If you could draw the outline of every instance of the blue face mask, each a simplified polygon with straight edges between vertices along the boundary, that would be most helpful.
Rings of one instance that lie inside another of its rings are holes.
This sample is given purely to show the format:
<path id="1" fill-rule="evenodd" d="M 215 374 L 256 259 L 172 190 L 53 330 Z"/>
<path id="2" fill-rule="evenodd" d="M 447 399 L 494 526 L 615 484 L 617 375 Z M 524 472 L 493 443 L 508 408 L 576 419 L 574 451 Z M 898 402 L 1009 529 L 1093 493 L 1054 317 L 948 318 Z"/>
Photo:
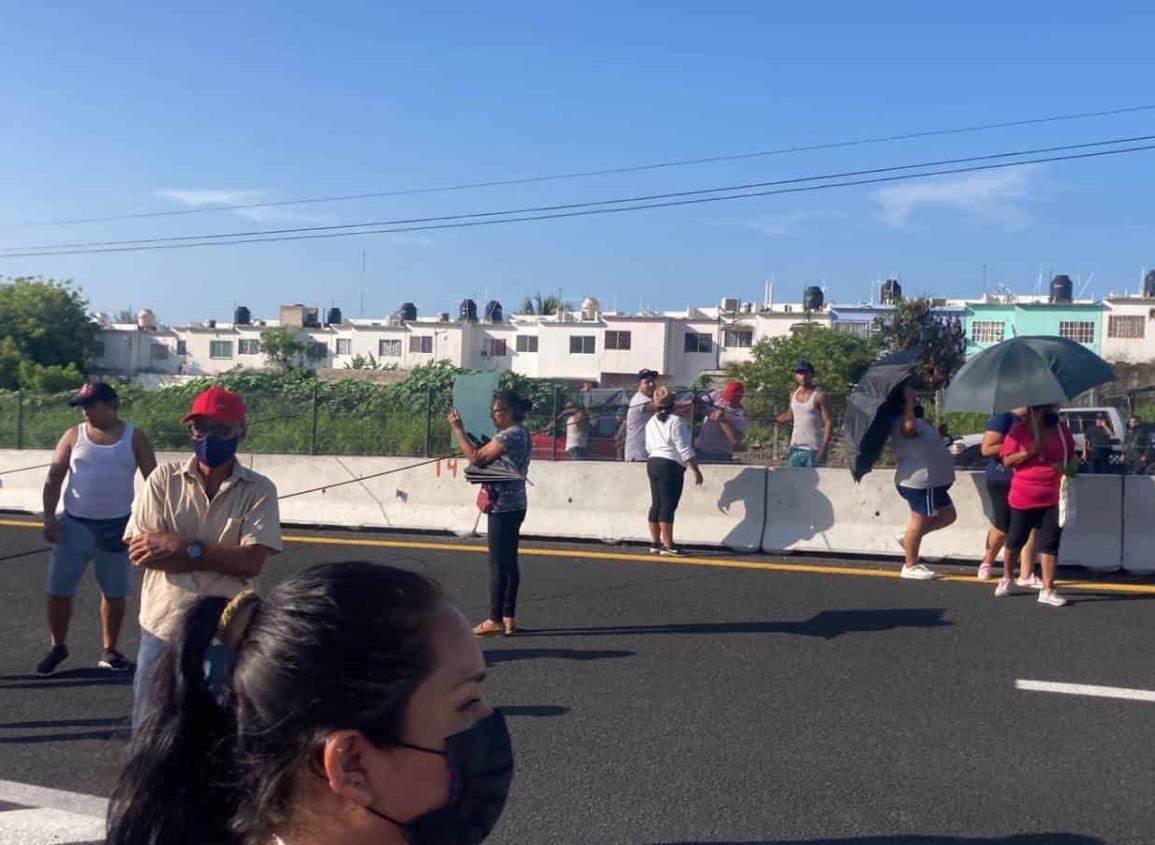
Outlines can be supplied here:
<path id="1" fill-rule="evenodd" d="M 201 437 L 193 437 L 193 444 L 194 452 L 199 462 L 212 468 L 222 465 L 233 459 L 236 453 L 239 442 L 237 438 L 221 438 L 208 435 Z"/>

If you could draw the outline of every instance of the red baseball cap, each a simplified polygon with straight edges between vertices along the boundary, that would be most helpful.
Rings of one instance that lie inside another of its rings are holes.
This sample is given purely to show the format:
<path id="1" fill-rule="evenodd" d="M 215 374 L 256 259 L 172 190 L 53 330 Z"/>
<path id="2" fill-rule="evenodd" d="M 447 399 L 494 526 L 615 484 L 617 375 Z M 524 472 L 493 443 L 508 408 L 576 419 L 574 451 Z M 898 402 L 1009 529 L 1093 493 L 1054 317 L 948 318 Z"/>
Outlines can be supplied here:
<path id="1" fill-rule="evenodd" d="M 745 391 L 745 387 L 743 383 L 739 381 L 730 381 L 724 388 L 722 392 L 723 399 L 729 404 L 739 401 L 744 397 Z"/>
<path id="2" fill-rule="evenodd" d="M 188 414 L 181 420 L 182 424 L 186 424 L 196 417 L 203 417 L 214 423 L 229 424 L 244 422 L 246 418 L 246 408 L 240 396 L 224 388 L 214 385 L 196 396 L 193 401 Z"/>

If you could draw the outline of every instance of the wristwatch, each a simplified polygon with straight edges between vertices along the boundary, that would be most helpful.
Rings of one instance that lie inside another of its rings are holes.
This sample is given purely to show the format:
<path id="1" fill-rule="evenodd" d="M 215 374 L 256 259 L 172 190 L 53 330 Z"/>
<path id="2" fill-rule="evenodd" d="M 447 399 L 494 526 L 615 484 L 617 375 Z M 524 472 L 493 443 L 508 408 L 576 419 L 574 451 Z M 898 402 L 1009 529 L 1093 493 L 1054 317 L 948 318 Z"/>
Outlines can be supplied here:
<path id="1" fill-rule="evenodd" d="M 194 541 L 187 545 L 185 551 L 186 556 L 192 561 L 197 561 L 202 557 L 204 550 L 204 544 L 198 541 Z"/>

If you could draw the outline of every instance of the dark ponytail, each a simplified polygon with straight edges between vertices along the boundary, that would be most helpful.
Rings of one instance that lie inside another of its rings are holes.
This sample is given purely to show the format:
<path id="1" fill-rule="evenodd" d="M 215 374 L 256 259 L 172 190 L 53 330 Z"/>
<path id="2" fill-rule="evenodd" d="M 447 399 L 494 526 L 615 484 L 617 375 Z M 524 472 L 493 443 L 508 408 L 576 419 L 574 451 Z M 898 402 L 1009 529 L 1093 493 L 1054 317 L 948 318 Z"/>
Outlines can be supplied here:
<path id="1" fill-rule="evenodd" d="M 236 667 L 223 687 L 205 678 L 206 651 L 214 673 L 222 644 L 213 642 L 226 600 L 204 597 L 188 612 L 179 638 L 158 664 L 154 691 L 156 706 L 129 748 L 131 757 L 110 802 L 108 845 L 235 845 L 267 841 L 292 818 L 299 781 L 331 732 L 356 729 L 378 747 L 398 743 L 409 698 L 433 668 L 431 625 L 443 596 L 438 585 L 419 574 L 373 563 L 351 562 L 313 566 L 279 584 L 258 606 L 234 640 Z"/>

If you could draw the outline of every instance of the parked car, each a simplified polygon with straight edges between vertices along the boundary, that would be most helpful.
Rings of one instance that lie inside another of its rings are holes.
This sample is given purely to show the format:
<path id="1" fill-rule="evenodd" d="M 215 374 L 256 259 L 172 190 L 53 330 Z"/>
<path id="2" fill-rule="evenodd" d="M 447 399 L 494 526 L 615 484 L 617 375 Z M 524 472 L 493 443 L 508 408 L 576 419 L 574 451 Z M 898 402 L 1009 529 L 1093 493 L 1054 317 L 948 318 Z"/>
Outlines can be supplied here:
<path id="1" fill-rule="evenodd" d="M 1124 460 L 1123 449 L 1124 420 L 1119 410 L 1112 407 L 1095 407 L 1093 408 L 1068 408 L 1060 409 L 1060 417 L 1070 428 L 1075 442 L 1077 455 L 1081 456 L 1086 430 L 1095 425 L 1095 420 L 1099 414 L 1107 414 L 1112 428 L 1112 454 L 1110 460 L 1111 466 L 1121 466 Z M 953 440 L 950 450 L 955 459 L 956 469 L 981 469 L 987 460 L 981 456 L 979 449 L 983 435 L 979 433 L 962 435 Z"/>

